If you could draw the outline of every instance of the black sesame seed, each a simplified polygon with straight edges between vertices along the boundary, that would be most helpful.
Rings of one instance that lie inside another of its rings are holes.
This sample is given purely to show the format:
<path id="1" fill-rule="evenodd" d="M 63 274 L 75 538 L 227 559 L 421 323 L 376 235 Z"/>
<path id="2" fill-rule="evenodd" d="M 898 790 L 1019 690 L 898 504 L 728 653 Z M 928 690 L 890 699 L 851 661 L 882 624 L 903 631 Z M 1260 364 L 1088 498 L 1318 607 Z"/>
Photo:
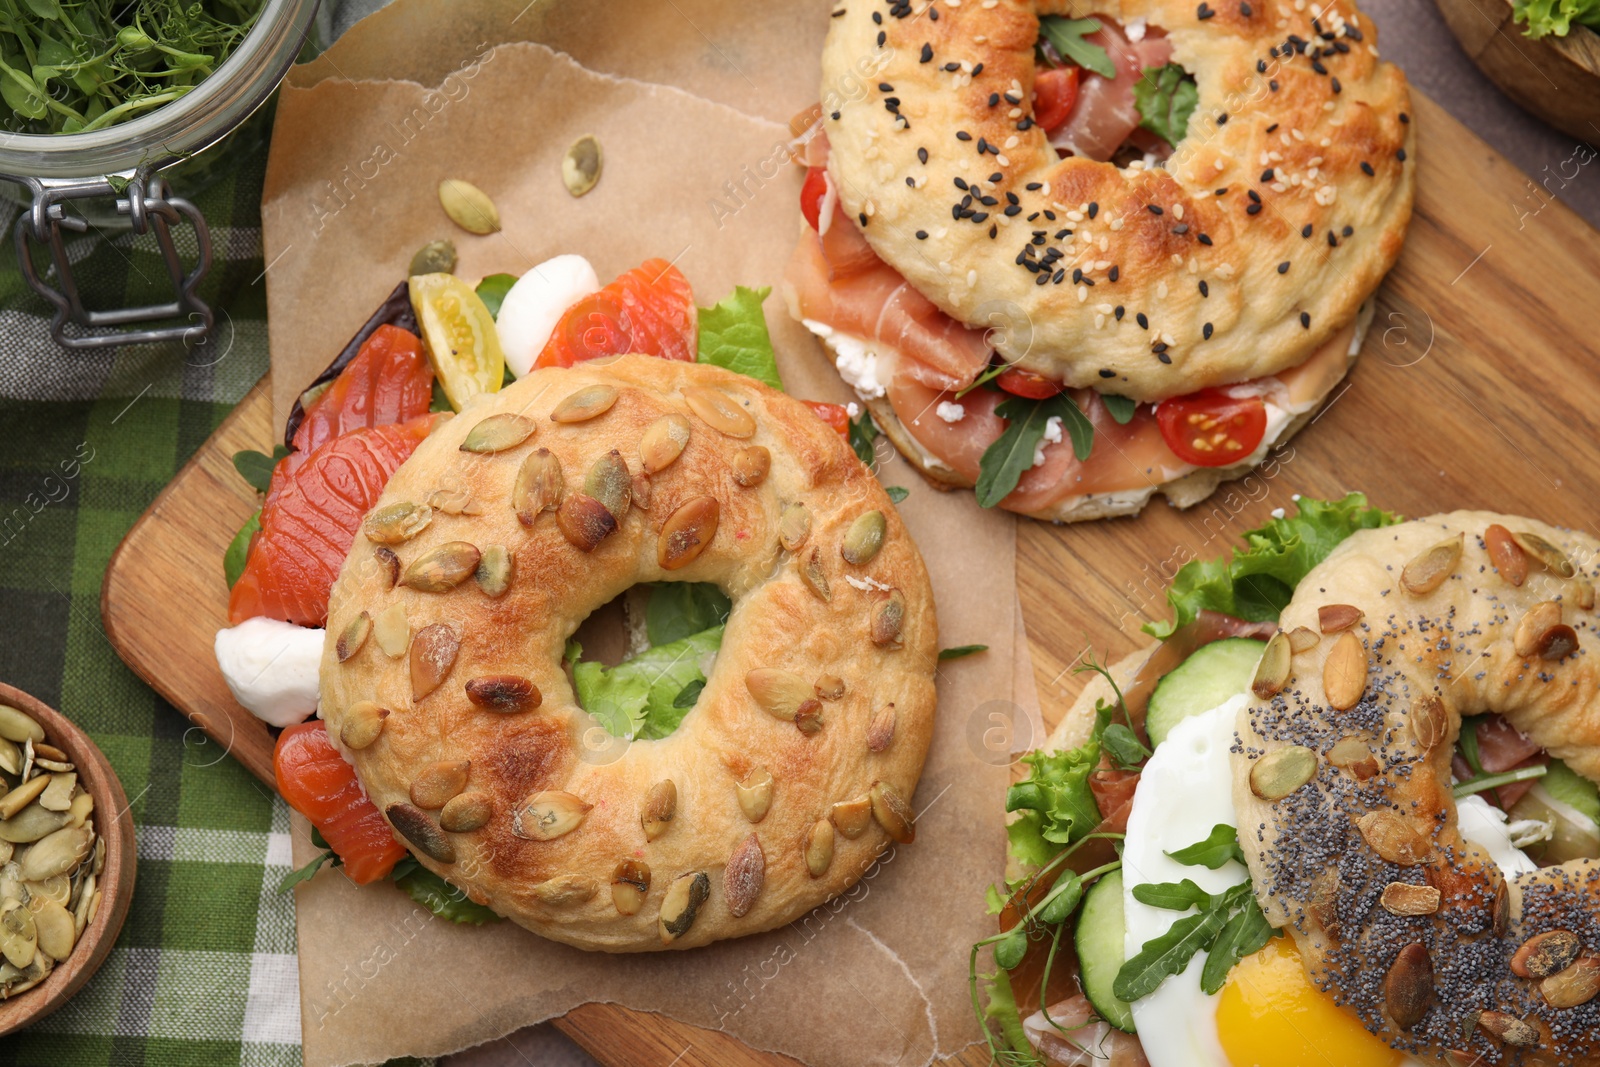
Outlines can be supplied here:
<path id="1" fill-rule="evenodd" d="M 1242 16 L 1246 18 L 1249 18 L 1253 16 L 1253 10 L 1251 5 L 1245 1 L 1239 4 L 1239 11 Z"/>
<path id="2" fill-rule="evenodd" d="M 1050 275 L 1046 272 L 1041 272 L 1036 276 L 1035 285 L 1042 286 L 1050 282 Z"/>
<path id="3" fill-rule="evenodd" d="M 841 111 L 836 110 L 831 113 L 831 119 L 834 121 L 838 121 L 841 116 Z"/>
<path id="4" fill-rule="evenodd" d="M 1052 278 L 1053 284 L 1061 284 L 1065 277 L 1065 271 L 1064 268 L 1056 271 Z"/>
<path id="5" fill-rule="evenodd" d="M 1164 364 L 1169 365 L 1172 363 L 1172 359 L 1170 355 L 1165 352 L 1157 353 L 1158 360 Z"/>
<path id="6" fill-rule="evenodd" d="M 1278 80 L 1271 80 L 1269 83 L 1269 87 L 1272 92 L 1278 92 L 1280 87 Z"/>
<path id="7" fill-rule="evenodd" d="M 878 47 L 881 48 L 886 44 L 886 32 L 880 30 L 877 35 L 876 42 Z"/>
<path id="8" fill-rule="evenodd" d="M 1118 282 L 1120 274 L 1120 269 L 1118 265 L 1113 265 L 1108 272 L 1108 280 L 1113 283 Z"/>
<path id="9" fill-rule="evenodd" d="M 1114 308 L 1114 316 L 1116 320 L 1120 321 L 1123 319 L 1125 312 L 1125 307 L 1119 305 Z"/>
<path id="10" fill-rule="evenodd" d="M 958 176 L 953 179 L 953 184 L 958 188 L 964 190 L 970 189 L 968 183 L 961 177 Z"/>
<path id="11" fill-rule="evenodd" d="M 992 240 L 996 237 L 997 233 L 997 225 L 992 223 L 989 232 L 989 236 Z"/>
<path id="12" fill-rule="evenodd" d="M 1223 187 L 1214 190 L 1214 195 L 1217 197 L 1225 196 L 1228 191 L 1228 187 Z"/>
<path id="13" fill-rule="evenodd" d="M 1224 112 L 1219 114 L 1215 121 L 1217 126 L 1225 126 L 1229 120 L 1229 114 Z"/>
<path id="14" fill-rule="evenodd" d="M 951 61 L 944 64 L 942 69 L 946 72 L 955 72 L 961 69 L 959 62 Z"/>
<path id="15" fill-rule="evenodd" d="M 951 206 L 953 219 L 960 220 L 962 217 L 963 209 L 959 203 Z"/>
<path id="16" fill-rule="evenodd" d="M 1204 340 L 1210 340 L 1214 332 L 1214 327 L 1212 323 L 1208 322 L 1204 324 L 1202 332 Z"/>
<path id="17" fill-rule="evenodd" d="M 874 11 L 871 16 L 874 23 L 880 25 L 882 24 L 882 14 Z"/>
<path id="18" fill-rule="evenodd" d="M 1262 209 L 1262 205 L 1258 203 L 1252 203 L 1246 207 L 1247 214 L 1253 216 L 1259 214 Z"/>
<path id="19" fill-rule="evenodd" d="M 1021 213 L 1021 207 L 1013 204 L 1004 208 L 1004 214 L 1008 217 L 1013 217 Z"/>
<path id="20" fill-rule="evenodd" d="M 1099 206 L 1097 202 L 1092 202 L 1088 205 L 1087 212 L 1087 217 L 1091 220 L 1095 219 L 1099 211 Z"/>
<path id="21" fill-rule="evenodd" d="M 1280 125 L 1280 124 L 1275 122 L 1267 127 L 1265 132 L 1270 135 L 1278 130 Z"/>
<path id="22" fill-rule="evenodd" d="M 907 176 L 905 180 L 906 185 L 909 187 L 915 188 L 915 179 L 911 176 Z"/>
<path id="23" fill-rule="evenodd" d="M 1007 191 L 1005 195 L 1009 204 L 1016 205 L 1020 203 L 1019 199 L 1014 192 Z M 997 181 L 1001 178 L 997 175 L 991 177 L 990 181 Z"/>
<path id="24" fill-rule="evenodd" d="M 1252 189 L 1253 190 L 1247 190 L 1247 197 L 1252 201 L 1258 204 L 1261 203 L 1261 198 L 1258 192 Z"/>
<path id="25" fill-rule="evenodd" d="M 1402 124 L 1410 124 L 1410 116 L 1406 113 L 1400 113 L 1399 119 Z M 1358 36 L 1356 39 L 1361 40 Z"/>
<path id="26" fill-rule="evenodd" d="M 1154 215 L 1160 216 L 1164 214 L 1164 209 L 1155 204 L 1147 204 L 1147 210 Z"/>
<path id="27" fill-rule="evenodd" d="M 1099 371 L 1099 376 L 1104 379 L 1109 379 L 1115 377 L 1115 373 L 1113 370 L 1104 368 Z"/>
<path id="28" fill-rule="evenodd" d="M 1342 235 L 1349 238 L 1353 233 L 1353 227 L 1349 225 L 1345 225 L 1342 229 Z"/>
<path id="29" fill-rule="evenodd" d="M 1402 148 L 1396 151 L 1396 158 L 1402 162 L 1406 162 L 1407 157 L 1406 149 Z"/>
<path id="30" fill-rule="evenodd" d="M 1309 239 L 1312 235 L 1314 231 L 1312 225 L 1308 223 L 1301 230 L 1302 237 Z"/>
<path id="31" fill-rule="evenodd" d="M 1031 116 L 1026 116 L 1017 123 L 1016 128 L 1020 131 L 1025 131 L 1032 128 L 1034 124 L 1033 120 Z"/>
<path id="32" fill-rule="evenodd" d="M 989 176 L 988 181 L 992 183 L 997 183 L 1003 180 L 1004 177 L 1003 172 L 997 171 Z"/>
<path id="33" fill-rule="evenodd" d="M 868 216 L 863 212 L 858 214 L 858 219 L 861 226 L 865 228 L 868 224 Z"/>
<path id="34" fill-rule="evenodd" d="M 1258 73 L 1264 73 L 1268 70 L 1268 65 L 1265 60 L 1258 60 L 1256 70 L 1257 68 Z"/>
<path id="35" fill-rule="evenodd" d="M 1157 341 L 1152 346 L 1152 351 L 1158 354 L 1168 351 L 1169 347 L 1164 341 Z"/>
<path id="36" fill-rule="evenodd" d="M 988 107 L 994 107 L 998 105 L 1000 98 L 999 93 L 992 93 L 988 99 Z"/>
<path id="37" fill-rule="evenodd" d="M 925 164 L 928 162 L 929 155 L 927 149 L 924 147 L 919 147 L 917 151 L 918 158 L 920 163 Z"/>
<path id="38" fill-rule="evenodd" d="M 1300 321 L 1303 328 L 1309 329 L 1311 318 L 1308 312 L 1302 312 L 1300 316 Z"/>
<path id="39" fill-rule="evenodd" d="M 1318 59 L 1313 58 L 1311 62 L 1312 69 L 1319 75 L 1327 75 L 1328 71 L 1325 65 Z"/>
<path id="40" fill-rule="evenodd" d="M 1075 268 L 1073 272 L 1073 281 L 1075 285 L 1083 280 L 1083 272 L 1081 268 Z"/>
<path id="41" fill-rule="evenodd" d="M 1055 212 L 1049 209 L 1046 209 L 1042 212 L 1046 219 L 1053 222 L 1057 219 Z"/>
<path id="42" fill-rule="evenodd" d="M 956 139 L 963 141 L 971 141 L 972 138 L 971 134 L 964 130 L 956 131 Z"/>
<path id="43" fill-rule="evenodd" d="M 1189 225 L 1186 223 L 1181 223 L 1174 226 L 1171 232 L 1176 235 L 1185 235 L 1189 230 Z"/>
<path id="44" fill-rule="evenodd" d="M 974 67 L 971 73 L 973 77 L 980 75 L 984 68 L 984 64 L 979 61 Z"/>
<path id="45" fill-rule="evenodd" d="M 1337 247 L 1338 243 L 1338 239 L 1335 233 L 1331 229 L 1326 236 L 1330 247 Z"/>
<path id="46" fill-rule="evenodd" d="M 938 9 L 930 7 L 928 14 L 931 21 L 938 21 L 939 17 Z"/>
<path id="47" fill-rule="evenodd" d="M 892 85 L 886 82 L 880 82 L 878 85 L 879 90 L 886 93 L 890 93 L 894 91 Z"/>
<path id="48" fill-rule="evenodd" d="M 1145 313 L 1140 312 L 1136 314 L 1136 321 L 1141 328 L 1148 330 L 1149 326 L 1148 319 Z"/>
<path id="49" fill-rule="evenodd" d="M 985 154 L 988 150 L 988 143 L 985 137 L 979 136 L 977 144 L 977 149 L 980 155 Z"/>
<path id="50" fill-rule="evenodd" d="M 1020 96 L 1008 91 L 1004 94 L 1004 98 L 1010 103 L 1014 105 L 1020 104 L 1021 100 Z"/>
<path id="51" fill-rule="evenodd" d="M 1262 172 L 1259 181 L 1262 183 L 1272 182 L 1275 178 L 1275 169 L 1269 168 Z"/>
<path id="52" fill-rule="evenodd" d="M 1371 163 L 1363 160 L 1360 166 L 1363 173 L 1370 177 L 1375 175 L 1375 171 Z"/>
<path id="53" fill-rule="evenodd" d="M 1331 89 L 1334 94 L 1338 94 L 1342 92 L 1342 85 L 1339 78 L 1336 76 L 1331 79 Z"/>
<path id="54" fill-rule="evenodd" d="M 924 43 L 921 50 L 919 60 L 922 63 L 927 63 L 931 61 L 933 57 L 933 50 L 930 43 Z"/>
<path id="55" fill-rule="evenodd" d="M 915 235 L 918 240 L 926 240 L 928 236 L 927 230 L 917 230 Z"/>
<path id="56" fill-rule="evenodd" d="M 1031 182 L 1026 184 L 1025 189 L 1029 191 L 1037 191 L 1043 187 L 1043 183 L 1035 181 L 1037 182 Z"/>
<path id="57" fill-rule="evenodd" d="M 1213 240 L 1208 234 L 1202 233 L 1197 238 L 1202 245 L 1209 246 L 1213 246 Z"/>
<path id="58" fill-rule="evenodd" d="M 985 206 L 990 207 L 997 206 L 999 202 L 998 198 L 988 195 L 983 195 L 978 198 L 978 202 Z"/>
<path id="59" fill-rule="evenodd" d="M 1203 298 L 1209 298 L 1209 286 L 1207 281 L 1203 279 L 1198 282 L 1198 290 Z"/>
<path id="60" fill-rule="evenodd" d="M 845 7 L 832 12 L 830 17 L 835 18 L 841 17 L 847 13 Z"/>
<path id="61" fill-rule="evenodd" d="M 1282 261 L 1277 268 L 1277 272 L 1281 275 L 1287 274 L 1291 265 L 1290 261 Z"/>
<path id="62" fill-rule="evenodd" d="M 1197 12 L 1197 18 L 1203 21 L 1211 18 L 1216 14 L 1207 4 L 1202 2 L 1198 7 Z"/>
<path id="63" fill-rule="evenodd" d="M 1028 215 L 1026 221 L 1031 222 L 1029 223 L 1036 221 L 1039 217 L 1040 213 L 1036 211 Z"/>
<path id="64" fill-rule="evenodd" d="M 1061 240 L 1073 234 L 1073 230 L 1064 228 L 1056 232 L 1055 237 L 1056 240 Z"/>
<path id="65" fill-rule="evenodd" d="M 988 219 L 990 213 L 986 212 L 977 212 L 970 216 L 972 220 L 975 224 L 980 224 Z"/>

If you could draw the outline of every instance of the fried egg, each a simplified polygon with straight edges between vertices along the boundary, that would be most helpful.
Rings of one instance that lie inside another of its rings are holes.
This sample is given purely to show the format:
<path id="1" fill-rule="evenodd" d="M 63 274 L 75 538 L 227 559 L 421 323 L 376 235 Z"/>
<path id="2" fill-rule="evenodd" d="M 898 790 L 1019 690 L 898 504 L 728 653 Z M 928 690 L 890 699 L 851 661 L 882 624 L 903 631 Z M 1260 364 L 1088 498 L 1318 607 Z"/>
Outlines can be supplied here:
<path id="1" fill-rule="evenodd" d="M 1197 953 L 1182 973 L 1170 977 L 1153 993 L 1131 1005 L 1138 1035 L 1151 1067 L 1421 1067 L 1420 1062 L 1393 1049 L 1309 981 L 1292 940 L 1282 936 L 1236 966 L 1217 995 L 1205 995 L 1199 982 L 1207 953 Z M 1248 878 L 1245 866 L 1232 860 L 1217 870 L 1180 864 L 1167 854 L 1204 840 L 1217 824 L 1237 826 L 1230 759 L 1237 717 L 1248 698 L 1242 694 L 1207 712 L 1180 722 L 1156 750 L 1141 774 L 1128 821 L 1123 853 L 1125 953 L 1130 960 L 1149 941 L 1162 935 L 1185 914 L 1140 903 L 1131 893 L 1136 885 L 1191 880 L 1207 892 L 1218 893 Z M 1536 866 L 1512 845 L 1503 814 L 1474 795 L 1458 801 L 1461 834 L 1484 849 L 1509 876 Z"/>

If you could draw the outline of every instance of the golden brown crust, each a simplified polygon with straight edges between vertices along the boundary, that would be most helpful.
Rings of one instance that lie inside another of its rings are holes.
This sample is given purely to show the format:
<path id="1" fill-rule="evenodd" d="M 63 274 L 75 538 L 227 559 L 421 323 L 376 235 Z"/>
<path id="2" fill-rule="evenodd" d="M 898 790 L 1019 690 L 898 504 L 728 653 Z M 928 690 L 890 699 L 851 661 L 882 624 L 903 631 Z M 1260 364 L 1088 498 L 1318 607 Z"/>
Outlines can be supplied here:
<path id="1" fill-rule="evenodd" d="M 390 712 L 375 743 L 349 754 L 369 795 L 381 810 L 415 802 L 414 785 L 438 761 L 470 760 L 464 789 L 487 798 L 493 814 L 481 830 L 447 833 L 438 830 L 439 810 L 425 807 L 423 833 L 438 835 L 455 862 L 417 855 L 425 865 L 530 930 L 581 947 L 614 951 L 659 950 L 662 899 L 676 878 L 706 872 L 709 894 L 696 919 L 669 947 L 688 947 L 781 925 L 852 885 L 890 840 L 876 820 L 858 838 L 835 837 L 832 862 L 814 878 L 803 855 L 807 834 L 835 803 L 863 796 L 880 780 L 910 799 L 931 737 L 937 636 L 931 593 L 918 551 L 880 486 L 840 439 L 801 404 L 748 378 L 705 366 L 630 355 L 608 363 L 538 371 L 440 426 L 392 478 L 378 505 L 427 501 L 439 489 L 463 490 L 482 514 L 435 514 L 420 535 L 393 547 L 404 567 L 451 540 L 508 547 L 514 567 L 509 592 L 491 599 L 472 578 L 441 594 L 390 585 L 386 569 L 372 564 L 373 543 L 359 535 L 332 595 L 320 709 L 336 739 L 360 701 L 376 701 Z M 696 705 L 677 732 L 660 741 L 613 742 L 577 704 L 561 662 L 564 644 L 585 616 L 634 584 L 660 580 L 715 581 L 735 602 L 717 662 Z M 549 511 L 524 528 L 511 505 L 512 485 L 526 457 L 543 447 L 560 460 L 567 495 L 579 493 L 592 463 L 615 448 L 648 498 L 648 510 L 635 498 L 618 529 L 587 554 L 570 543 Z M 404 608 L 412 635 L 433 624 L 451 627 L 461 650 L 437 691 L 415 700 L 407 654 L 392 659 L 371 638 L 345 663 L 337 660 L 336 636 L 363 610 L 375 618 L 395 604 Z M 844 697 L 821 702 L 822 728 L 811 735 L 761 709 L 746 688 L 748 671 L 783 668 L 810 682 L 830 673 L 844 679 Z M 684 503 L 705 495 L 720 504 L 716 532 L 697 559 L 671 572 L 658 564 L 659 529 Z M 513 815 L 531 793 L 568 792 L 590 806 L 575 829 L 550 841 L 517 834 Z M 507 714 L 475 707 L 466 696 L 467 681 L 496 674 L 529 678 L 543 695 L 537 709 Z M 506 411 L 530 417 L 538 429 L 525 443 L 496 455 L 460 451 L 461 442 L 487 417 Z M 688 419 L 690 439 L 675 463 L 643 477 L 639 444 L 648 426 L 669 413 Z M 717 388 L 755 418 L 753 437 L 738 440 L 708 426 L 684 399 L 693 388 Z M 615 406 L 589 421 L 559 425 L 549 417 L 555 405 L 589 384 L 617 388 Z M 840 545 L 855 519 L 874 510 L 886 520 L 882 549 L 861 566 L 843 560 Z M 620 914 L 610 886 L 624 860 L 648 864 L 650 886 L 636 915 Z M 770 810 L 754 825 L 740 807 L 736 784 L 760 766 L 774 781 Z M 665 832 L 648 841 L 640 817 L 652 786 L 672 780 L 676 807 Z M 874 644 L 872 622 L 889 596 L 880 587 L 897 589 L 905 608 L 899 648 Z M 779 515 L 792 502 L 808 508 L 812 528 L 796 554 L 778 547 Z M 738 484 L 734 453 L 752 444 L 771 451 L 771 470 L 758 485 Z M 799 577 L 814 548 L 831 587 L 826 603 Z M 730 900 L 723 870 L 738 849 L 741 872 Z M 868 726 L 879 717 L 878 752 L 868 747 Z M 893 735 L 882 735 L 883 710 L 893 704 Z"/>
<path id="2" fill-rule="evenodd" d="M 1557 1009 L 1541 998 L 1540 981 L 1513 974 L 1511 956 L 1532 935 L 1558 928 L 1574 932 L 1588 954 L 1600 952 L 1600 862 L 1578 861 L 1505 880 L 1483 850 L 1462 840 L 1451 790 L 1451 755 L 1462 715 L 1495 711 L 1578 772 L 1600 779 L 1600 660 L 1596 660 L 1593 582 L 1600 542 L 1530 519 L 1483 512 L 1456 512 L 1352 535 L 1302 581 L 1279 627 L 1321 629 L 1319 608 L 1350 604 L 1362 619 L 1294 656 L 1281 693 L 1241 711 L 1234 791 L 1242 842 L 1260 904 L 1272 924 L 1290 927 L 1312 977 L 1395 1047 L 1440 1061 L 1448 1049 L 1468 1050 L 1507 1064 L 1594 1064 L 1600 1031 L 1600 1003 Z M 1519 587 L 1496 568 L 1484 540 L 1494 525 L 1545 539 L 1569 560 L 1574 572 L 1566 578 L 1521 549 L 1510 550 L 1528 573 Z M 1295 743 L 1316 752 L 1316 776 L 1278 801 L 1262 799 L 1250 778 L 1265 758 Z M 1395 914 L 1377 904 L 1382 890 L 1395 882 L 1441 890 L 1436 914 Z M 1505 1044 L 1500 1037 L 1537 1035 L 1535 1044 Z"/>
<path id="3" fill-rule="evenodd" d="M 997 309 L 1018 309 L 1032 326 L 999 338 L 1002 356 L 1052 379 L 1150 401 L 1272 374 L 1299 364 L 1350 321 L 1398 257 L 1410 216 L 1414 189 L 1414 137 L 1405 78 L 1376 57 L 1376 29 L 1346 0 L 1319 6 L 1260 0 L 1248 6 L 1169 0 L 1074 3 L 1071 14 L 1144 19 L 1169 32 L 1175 60 L 1196 76 L 1200 93 L 1187 136 L 1164 169 L 1135 169 L 1056 155 L 1039 127 L 1017 128 L 1031 113 L 1037 5 L 1023 0 L 939 4 L 936 22 L 915 2 L 912 17 L 893 18 L 883 3 L 848 4 L 832 23 L 823 58 L 823 108 L 833 178 L 849 216 L 865 218 L 864 234 L 877 253 L 945 311 L 965 323 L 988 323 Z M 1063 282 L 1043 285 L 1015 257 L 1040 256 L 1059 247 Z M 997 200 L 985 219 L 951 217 L 965 194 L 955 179 Z M 993 94 L 1010 92 L 1022 106 L 988 106 Z M 1008 193 L 1018 198 L 1016 217 L 1003 215 Z M 1044 247 L 1030 243 L 1040 227 L 1048 228 Z M 1170 365 L 1151 350 L 1164 340 Z M 1124 307 L 1120 321 L 1100 305 Z M 1078 268 L 1095 287 L 1072 281 Z"/>

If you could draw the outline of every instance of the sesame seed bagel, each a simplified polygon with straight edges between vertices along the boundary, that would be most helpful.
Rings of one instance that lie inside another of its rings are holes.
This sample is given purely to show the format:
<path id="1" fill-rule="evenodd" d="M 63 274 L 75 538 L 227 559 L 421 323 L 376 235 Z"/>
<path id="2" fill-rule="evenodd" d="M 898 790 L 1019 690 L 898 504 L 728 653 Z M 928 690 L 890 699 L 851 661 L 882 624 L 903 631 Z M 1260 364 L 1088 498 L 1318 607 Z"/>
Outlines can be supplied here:
<path id="1" fill-rule="evenodd" d="M 1048 378 L 1149 402 L 1277 373 L 1300 364 L 1352 320 L 1399 255 L 1414 201 L 1414 138 L 1405 77 L 1376 56 L 1374 27 L 1346 0 L 1311 6 L 1280 0 L 1195 5 L 1191 0 L 1134 0 L 1043 4 L 1020 0 L 894 1 L 841 4 L 824 48 L 822 97 L 831 175 L 843 204 L 877 254 L 950 316 L 979 328 L 1025 320 L 1030 328 L 995 332 L 996 347 L 1008 361 Z M 1060 157 L 1031 117 L 1039 16 L 1050 13 L 1146 20 L 1170 38 L 1173 58 L 1198 81 L 1198 102 L 1174 156 L 1156 168 Z"/>
<path id="2" fill-rule="evenodd" d="M 1576 861 L 1506 878 L 1484 850 L 1461 837 L 1452 790 L 1451 759 L 1462 716 L 1494 711 L 1587 779 L 1600 779 L 1600 665 L 1592 648 L 1596 540 L 1530 519 L 1484 512 L 1457 512 L 1353 534 L 1301 582 L 1255 677 L 1258 698 L 1240 712 L 1234 762 L 1239 834 L 1259 901 L 1269 922 L 1290 929 L 1313 979 L 1395 1047 L 1438 1063 L 1588 1065 L 1600 1058 L 1600 862 Z"/>
<path id="3" fill-rule="evenodd" d="M 332 595 L 321 679 L 321 715 L 371 798 L 421 863 L 501 914 L 546 937 L 584 948 L 619 952 L 691 947 L 780 926 L 848 888 L 891 841 L 909 842 L 914 834 L 910 804 L 932 734 L 937 633 L 931 592 L 921 557 L 883 489 L 841 438 L 800 403 L 747 377 L 707 366 L 632 355 L 533 373 L 440 426 L 393 476 L 348 557 Z M 563 647 L 586 616 L 639 582 L 715 582 L 734 602 L 705 687 L 677 730 L 661 740 L 614 741 L 578 702 L 563 666 Z"/>

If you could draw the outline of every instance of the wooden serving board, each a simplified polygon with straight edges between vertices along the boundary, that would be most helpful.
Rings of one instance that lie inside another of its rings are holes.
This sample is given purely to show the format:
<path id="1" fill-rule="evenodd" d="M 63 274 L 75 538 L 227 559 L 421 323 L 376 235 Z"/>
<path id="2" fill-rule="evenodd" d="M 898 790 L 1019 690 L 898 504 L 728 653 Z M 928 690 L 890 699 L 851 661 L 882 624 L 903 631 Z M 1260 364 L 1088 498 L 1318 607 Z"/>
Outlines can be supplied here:
<path id="1" fill-rule="evenodd" d="M 1301 493 L 1326 496 L 1359 489 L 1386 508 L 1414 515 L 1469 506 L 1520 512 L 1570 526 L 1600 530 L 1600 440 L 1593 417 L 1600 412 L 1600 369 L 1589 354 L 1600 336 L 1600 235 L 1556 201 L 1530 214 L 1523 174 L 1430 101 L 1417 98 L 1419 181 L 1417 208 L 1405 253 L 1380 295 L 1378 314 L 1357 369 L 1312 426 L 1252 476 L 1225 486 L 1207 502 L 1181 513 L 1157 501 L 1139 518 L 1060 527 L 1024 521 L 1018 539 L 1018 581 L 1046 721 L 1063 713 L 1078 686 L 1070 670 L 1090 648 L 1103 659 L 1120 656 L 1140 644 L 1139 625 L 1165 616 L 1166 581 L 1185 560 L 1224 554 L 1240 534 Z M 233 701 L 212 658 L 212 637 L 226 622 L 221 555 L 257 500 L 230 465 L 235 450 L 268 448 L 275 437 L 265 381 L 247 397 L 129 533 L 108 568 L 101 602 L 109 639 L 133 669 L 262 779 L 271 784 L 271 734 Z M 590 1004 L 572 1012 L 557 1024 L 607 1065 L 765 1067 L 794 1061 L 752 1051 L 726 1036 L 613 1005 Z M 988 1061 L 975 1047 L 953 1062 L 977 1065 Z"/>

